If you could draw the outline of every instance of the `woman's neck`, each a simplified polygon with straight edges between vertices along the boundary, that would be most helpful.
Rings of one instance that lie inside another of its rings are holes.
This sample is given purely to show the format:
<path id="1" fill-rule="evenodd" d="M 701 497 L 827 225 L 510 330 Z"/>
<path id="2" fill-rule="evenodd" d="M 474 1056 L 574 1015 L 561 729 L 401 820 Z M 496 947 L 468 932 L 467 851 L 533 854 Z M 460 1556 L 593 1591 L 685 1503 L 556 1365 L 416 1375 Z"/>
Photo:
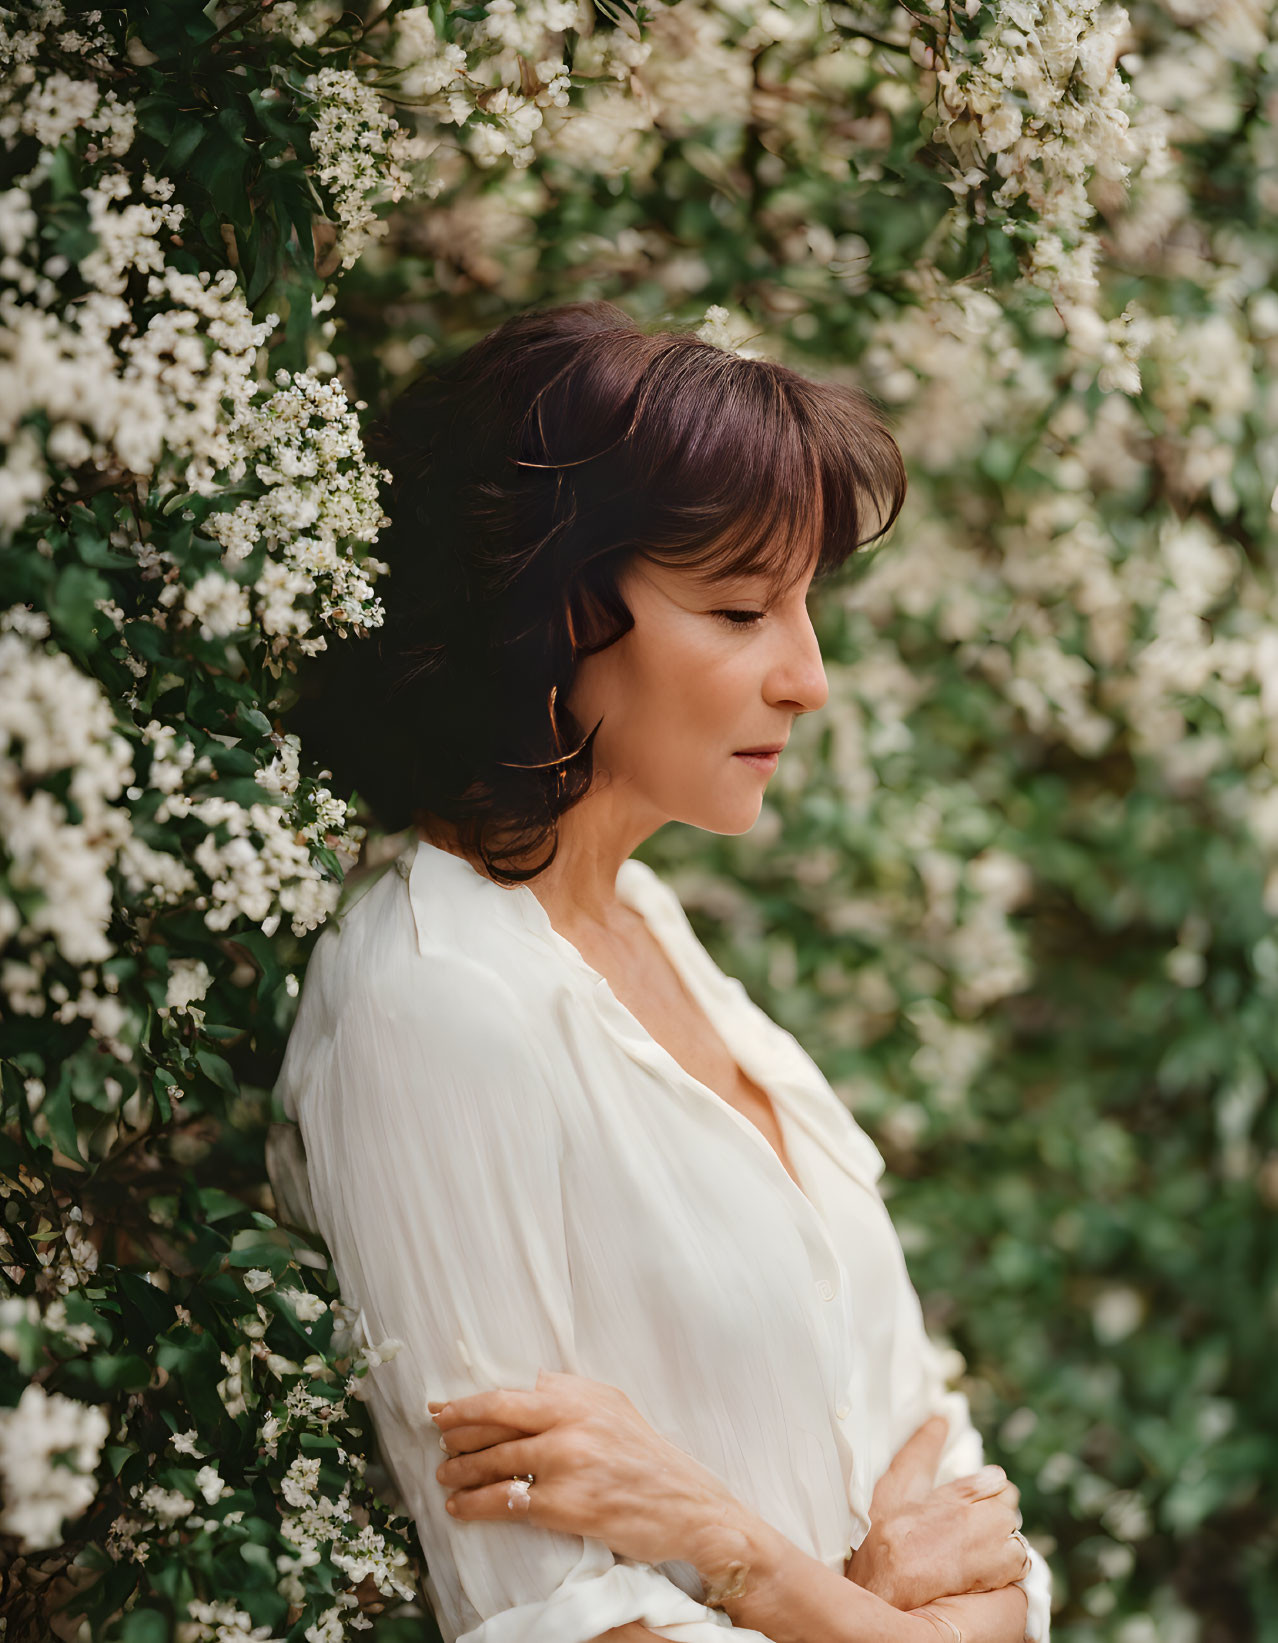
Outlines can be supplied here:
<path id="1" fill-rule="evenodd" d="M 584 928 L 615 925 L 620 907 L 615 888 L 620 865 L 655 827 L 640 831 L 632 816 L 619 816 L 616 806 L 597 802 L 592 794 L 558 820 L 559 847 L 550 865 L 525 883 L 541 902 L 554 926 L 564 934 Z M 481 862 L 463 848 L 456 823 L 432 816 L 416 829 L 419 837 L 468 861 L 478 871 L 488 876 Z M 545 844 L 539 850 L 513 862 L 516 867 L 532 866 L 546 855 Z"/>

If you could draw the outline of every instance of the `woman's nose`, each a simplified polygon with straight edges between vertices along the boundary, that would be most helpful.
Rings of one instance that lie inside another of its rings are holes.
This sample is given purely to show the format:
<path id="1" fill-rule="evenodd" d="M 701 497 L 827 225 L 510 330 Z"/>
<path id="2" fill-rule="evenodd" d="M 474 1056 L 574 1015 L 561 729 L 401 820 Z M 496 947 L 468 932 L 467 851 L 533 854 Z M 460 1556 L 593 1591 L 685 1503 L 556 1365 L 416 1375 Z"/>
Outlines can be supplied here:
<path id="1" fill-rule="evenodd" d="M 773 671 L 771 696 L 777 705 L 786 705 L 799 713 L 819 710 L 828 701 L 829 687 L 818 640 L 810 619 L 804 610 L 791 632 L 786 635 L 782 653 Z"/>

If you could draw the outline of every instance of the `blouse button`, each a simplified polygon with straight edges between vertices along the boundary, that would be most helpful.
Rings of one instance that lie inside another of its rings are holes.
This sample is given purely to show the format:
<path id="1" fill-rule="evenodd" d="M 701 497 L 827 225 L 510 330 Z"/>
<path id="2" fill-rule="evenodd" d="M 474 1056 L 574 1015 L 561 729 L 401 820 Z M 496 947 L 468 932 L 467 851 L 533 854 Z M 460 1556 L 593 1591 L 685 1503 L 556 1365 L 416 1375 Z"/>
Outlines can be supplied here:
<path id="1" fill-rule="evenodd" d="M 836 1407 L 835 1413 L 838 1420 L 843 1421 L 848 1419 L 850 1412 L 848 1404 L 841 1404 Z"/>
<path id="2" fill-rule="evenodd" d="M 827 1279 L 819 1279 L 816 1285 L 817 1292 L 821 1299 L 828 1302 L 834 1299 L 835 1293 L 835 1289 Z"/>

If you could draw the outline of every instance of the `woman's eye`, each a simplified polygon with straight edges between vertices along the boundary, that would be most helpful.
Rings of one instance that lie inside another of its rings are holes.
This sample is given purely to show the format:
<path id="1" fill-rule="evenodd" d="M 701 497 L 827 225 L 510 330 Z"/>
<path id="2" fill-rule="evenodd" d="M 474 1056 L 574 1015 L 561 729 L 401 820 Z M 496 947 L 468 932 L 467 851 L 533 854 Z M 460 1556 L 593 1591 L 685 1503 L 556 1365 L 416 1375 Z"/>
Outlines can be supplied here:
<path id="1" fill-rule="evenodd" d="M 737 610 L 719 610 L 712 613 L 717 617 L 722 619 L 732 625 L 744 626 L 761 620 L 764 613 L 759 611 Z"/>

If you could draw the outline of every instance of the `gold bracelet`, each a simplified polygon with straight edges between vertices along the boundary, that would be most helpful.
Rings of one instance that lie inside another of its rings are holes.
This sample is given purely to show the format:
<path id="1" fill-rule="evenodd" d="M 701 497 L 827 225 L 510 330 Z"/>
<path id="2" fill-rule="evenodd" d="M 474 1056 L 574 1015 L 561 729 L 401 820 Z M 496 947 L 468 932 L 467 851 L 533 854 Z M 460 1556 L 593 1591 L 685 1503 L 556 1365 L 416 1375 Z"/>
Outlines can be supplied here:
<path id="1" fill-rule="evenodd" d="M 705 1594 L 702 1601 L 707 1608 L 722 1609 L 727 1602 L 743 1597 L 746 1591 L 746 1578 L 750 1567 L 742 1561 L 729 1562 L 723 1576 L 716 1581 L 705 1583 Z"/>
<path id="2" fill-rule="evenodd" d="M 948 1627 L 952 1634 L 956 1643 L 963 1643 L 963 1635 L 957 1624 L 949 1617 L 937 1611 L 929 1605 L 914 1611 L 919 1614 L 924 1614 Z"/>

